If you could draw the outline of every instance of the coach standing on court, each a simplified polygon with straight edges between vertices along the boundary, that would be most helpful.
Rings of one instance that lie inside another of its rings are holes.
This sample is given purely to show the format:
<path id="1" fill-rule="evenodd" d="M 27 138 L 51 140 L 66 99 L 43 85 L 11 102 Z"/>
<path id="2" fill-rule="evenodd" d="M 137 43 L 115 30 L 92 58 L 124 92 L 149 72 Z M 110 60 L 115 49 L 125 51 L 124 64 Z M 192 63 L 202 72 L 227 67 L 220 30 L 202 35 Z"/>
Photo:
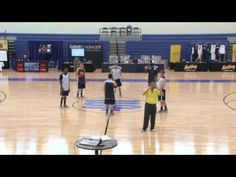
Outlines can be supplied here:
<path id="1" fill-rule="evenodd" d="M 143 95 L 146 95 L 146 100 L 144 114 L 144 119 L 142 132 L 145 132 L 148 126 L 150 117 L 151 115 L 151 124 L 150 131 L 154 132 L 155 131 L 155 127 L 156 111 L 156 105 L 158 96 L 162 96 L 163 94 L 163 92 L 159 89 L 156 87 L 156 83 L 155 82 L 151 82 L 149 88 L 148 88 L 144 91 Z"/>

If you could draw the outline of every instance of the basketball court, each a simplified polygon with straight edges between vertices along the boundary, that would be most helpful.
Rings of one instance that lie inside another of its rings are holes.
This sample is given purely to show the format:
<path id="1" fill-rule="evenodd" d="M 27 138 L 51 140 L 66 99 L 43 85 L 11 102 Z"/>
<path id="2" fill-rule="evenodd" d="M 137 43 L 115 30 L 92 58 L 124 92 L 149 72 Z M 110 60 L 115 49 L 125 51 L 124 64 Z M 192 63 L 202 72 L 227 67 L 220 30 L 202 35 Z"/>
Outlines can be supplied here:
<path id="1" fill-rule="evenodd" d="M 110 150 L 104 150 L 102 154 L 112 154 L 116 155 L 121 154 L 195 154 L 236 154 L 236 93 L 235 89 L 236 77 L 234 72 L 177 72 L 166 70 L 167 83 L 166 87 L 167 93 L 167 104 L 169 109 L 167 113 L 157 113 L 156 132 L 140 132 L 143 122 L 145 97 L 141 94 L 147 86 L 147 74 L 143 73 L 123 73 L 122 98 L 116 92 L 116 100 L 115 115 L 110 118 L 109 126 L 106 134 L 118 141 L 118 146 Z M 71 91 L 68 97 L 67 104 L 71 107 L 62 109 L 59 106 L 60 102 L 59 77 L 60 71 L 52 70 L 46 73 L 22 73 L 9 70 L 6 70 L 0 74 L 0 146 L 0 154 L 94 154 L 93 151 L 79 149 L 75 145 L 76 140 L 84 136 L 93 136 L 102 135 L 106 126 L 107 118 L 104 108 L 104 100 L 103 85 L 106 78 L 107 80 L 107 73 L 103 73 L 99 70 L 93 73 L 86 73 L 86 88 L 84 92 L 85 99 L 76 99 L 77 85 L 76 78 L 74 73 L 70 73 L 71 83 Z M 157 108 L 160 108 L 159 103 Z"/>

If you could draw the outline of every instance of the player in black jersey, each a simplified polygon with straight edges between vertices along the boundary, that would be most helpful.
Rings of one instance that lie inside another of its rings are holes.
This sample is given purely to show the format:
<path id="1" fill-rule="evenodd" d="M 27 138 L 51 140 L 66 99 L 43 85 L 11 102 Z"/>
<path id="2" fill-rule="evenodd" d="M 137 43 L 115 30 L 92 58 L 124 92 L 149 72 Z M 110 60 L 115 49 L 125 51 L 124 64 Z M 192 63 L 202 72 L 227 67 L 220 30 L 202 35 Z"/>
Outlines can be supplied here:
<path id="1" fill-rule="evenodd" d="M 79 68 L 77 68 L 76 73 L 76 74 L 78 78 L 78 85 L 77 98 L 79 99 L 84 97 L 83 94 L 83 89 L 85 89 L 85 82 L 86 84 L 85 77 L 85 71 L 86 73 L 84 66 L 83 62 L 82 64 L 81 62 Z"/>
<path id="2" fill-rule="evenodd" d="M 114 111 L 115 97 L 114 88 L 116 87 L 116 83 L 114 81 L 111 73 L 108 74 L 108 78 L 104 83 L 104 88 L 105 98 L 105 102 L 104 100 L 106 107 L 106 114 L 108 114 L 109 110 L 109 106 L 110 108 L 110 114 L 113 115 L 114 115 Z"/>

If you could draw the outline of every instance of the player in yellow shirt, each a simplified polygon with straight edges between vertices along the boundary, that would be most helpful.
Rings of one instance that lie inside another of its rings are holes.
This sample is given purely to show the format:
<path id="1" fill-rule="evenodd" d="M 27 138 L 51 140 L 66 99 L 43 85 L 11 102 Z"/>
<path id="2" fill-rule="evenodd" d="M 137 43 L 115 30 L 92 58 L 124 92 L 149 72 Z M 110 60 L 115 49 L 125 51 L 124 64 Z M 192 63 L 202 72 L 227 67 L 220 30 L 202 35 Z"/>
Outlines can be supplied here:
<path id="1" fill-rule="evenodd" d="M 145 132 L 148 126 L 150 117 L 151 117 L 151 124 L 150 131 L 154 132 L 155 131 L 155 127 L 156 111 L 156 105 L 158 97 L 163 95 L 163 91 L 156 87 L 156 83 L 155 82 L 151 82 L 149 88 L 148 88 L 144 91 L 143 95 L 146 95 L 146 100 L 144 114 L 144 119 L 142 132 Z"/>

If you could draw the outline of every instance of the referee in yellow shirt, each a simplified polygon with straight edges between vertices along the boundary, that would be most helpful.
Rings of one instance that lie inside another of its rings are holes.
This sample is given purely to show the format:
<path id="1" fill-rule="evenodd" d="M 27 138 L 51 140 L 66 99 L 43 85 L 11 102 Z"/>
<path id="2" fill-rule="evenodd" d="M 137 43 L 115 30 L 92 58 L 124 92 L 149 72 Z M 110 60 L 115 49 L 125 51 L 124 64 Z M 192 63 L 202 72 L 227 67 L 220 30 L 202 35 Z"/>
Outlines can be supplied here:
<path id="1" fill-rule="evenodd" d="M 146 100 L 144 114 L 144 119 L 142 132 L 145 132 L 147 129 L 149 123 L 150 115 L 151 117 L 151 126 L 150 131 L 154 132 L 155 130 L 154 126 L 155 128 L 156 111 L 156 105 L 158 96 L 162 96 L 163 94 L 163 92 L 159 89 L 156 87 L 156 83 L 155 82 L 151 82 L 149 88 L 148 88 L 144 91 L 143 95 L 146 95 Z"/>

